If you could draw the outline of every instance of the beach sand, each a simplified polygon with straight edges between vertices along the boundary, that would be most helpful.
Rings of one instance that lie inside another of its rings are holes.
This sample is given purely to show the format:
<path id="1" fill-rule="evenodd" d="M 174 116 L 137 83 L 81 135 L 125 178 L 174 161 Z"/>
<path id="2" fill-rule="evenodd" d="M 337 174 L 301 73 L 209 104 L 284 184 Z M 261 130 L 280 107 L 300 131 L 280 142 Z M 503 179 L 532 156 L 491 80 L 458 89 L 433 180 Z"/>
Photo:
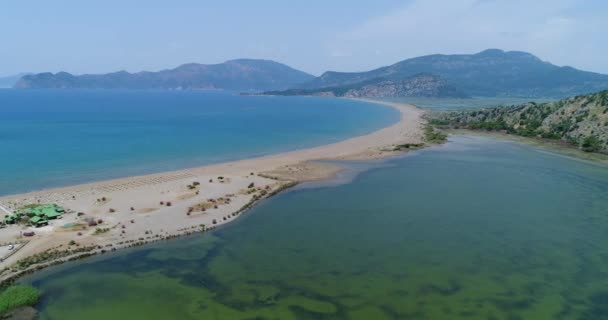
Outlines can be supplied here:
<path id="1" fill-rule="evenodd" d="M 14 268 L 15 264 L 21 259 L 52 250 L 63 251 L 87 247 L 97 248 L 87 253 L 119 248 L 213 228 L 235 219 L 254 203 L 298 182 L 330 178 L 342 169 L 338 166 L 314 161 L 327 159 L 354 160 L 376 159 L 395 155 L 394 146 L 406 143 L 423 143 L 423 111 L 411 105 L 385 102 L 369 101 L 393 107 L 401 113 L 400 122 L 366 135 L 327 145 L 262 157 L 198 167 L 184 170 L 117 179 L 23 194 L 0 197 L 0 205 L 10 210 L 32 203 L 55 203 L 69 210 L 61 219 L 51 221 L 50 225 L 40 228 L 12 225 L 0 230 L 0 244 L 28 240 L 27 244 L 0 263 L 0 281 L 43 265 L 32 265 L 25 269 Z M 36 234 L 32 237 L 21 237 L 22 231 L 33 230 Z M 95 221 L 99 225 L 89 226 L 89 221 Z M 55 259 L 64 260 L 75 255 Z"/>

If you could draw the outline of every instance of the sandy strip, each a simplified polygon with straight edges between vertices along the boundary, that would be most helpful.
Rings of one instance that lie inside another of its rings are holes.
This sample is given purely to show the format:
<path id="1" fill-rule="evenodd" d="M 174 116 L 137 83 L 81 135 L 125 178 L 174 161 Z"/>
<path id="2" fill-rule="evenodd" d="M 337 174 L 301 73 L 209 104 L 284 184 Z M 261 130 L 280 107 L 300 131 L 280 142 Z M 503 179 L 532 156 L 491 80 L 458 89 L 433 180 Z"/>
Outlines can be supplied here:
<path id="1" fill-rule="evenodd" d="M 49 250 L 66 251 L 93 245 L 103 249 L 124 247 L 137 243 L 159 240 L 177 235 L 209 229 L 233 220 L 252 204 L 296 182 L 329 178 L 342 168 L 310 161 L 326 159 L 359 160 L 380 158 L 394 155 L 393 146 L 406 143 L 423 143 L 423 111 L 411 105 L 385 102 L 368 101 L 396 108 L 401 114 L 400 122 L 366 135 L 323 146 L 256 158 L 198 167 L 184 170 L 117 179 L 46 190 L 24 194 L 0 197 L 0 205 L 10 209 L 33 203 L 56 203 L 71 211 L 60 220 L 51 221 L 50 226 L 34 229 L 16 224 L 0 230 L 0 243 L 29 239 L 29 243 L 16 253 L 0 263 L 0 270 L 9 267 L 0 273 L 0 280 L 10 277 L 20 270 L 9 269 L 19 260 Z M 34 237 L 25 238 L 20 234 L 28 229 L 37 232 Z M 99 225 L 88 226 L 92 220 Z"/>

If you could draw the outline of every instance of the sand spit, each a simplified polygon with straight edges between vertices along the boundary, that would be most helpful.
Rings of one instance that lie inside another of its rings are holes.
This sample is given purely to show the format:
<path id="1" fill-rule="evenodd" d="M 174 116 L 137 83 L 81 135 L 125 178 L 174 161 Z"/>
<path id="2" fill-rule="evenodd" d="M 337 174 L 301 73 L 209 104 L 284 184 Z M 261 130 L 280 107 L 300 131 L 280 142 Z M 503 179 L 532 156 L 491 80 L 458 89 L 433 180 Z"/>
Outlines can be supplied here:
<path id="1" fill-rule="evenodd" d="M 391 156 L 398 152 L 394 147 L 401 144 L 417 144 L 423 142 L 423 111 L 411 105 L 370 101 L 392 107 L 402 114 L 398 123 L 366 135 L 323 146 L 268 156 L 163 173 L 117 179 L 23 194 L 0 197 L 0 205 L 10 210 L 30 204 L 56 203 L 69 211 L 60 219 L 51 221 L 50 225 L 42 228 L 33 228 L 21 225 L 11 225 L 0 230 L 0 243 L 27 241 L 19 250 L 0 262 L 0 280 L 6 280 L 48 265 L 84 256 L 211 229 L 234 220 L 257 202 L 294 185 L 299 182 L 329 178 L 342 169 L 338 166 L 313 161 L 327 159 L 354 160 L 376 159 Z M 23 232 L 33 230 L 36 234 L 31 237 L 23 237 Z"/>

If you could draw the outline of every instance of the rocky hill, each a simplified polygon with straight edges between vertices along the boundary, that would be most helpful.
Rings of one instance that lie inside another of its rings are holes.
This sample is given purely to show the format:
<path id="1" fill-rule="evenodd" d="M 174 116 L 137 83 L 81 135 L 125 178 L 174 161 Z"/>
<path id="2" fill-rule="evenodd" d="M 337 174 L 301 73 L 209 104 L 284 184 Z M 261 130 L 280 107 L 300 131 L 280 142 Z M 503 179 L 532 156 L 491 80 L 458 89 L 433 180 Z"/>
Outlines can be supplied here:
<path id="1" fill-rule="evenodd" d="M 378 98 L 417 97 L 428 97 L 463 98 L 468 96 L 449 84 L 439 76 L 427 74 L 419 74 L 403 79 L 397 80 L 380 78 L 368 80 L 360 83 L 337 87 L 331 87 L 316 89 L 297 89 L 280 92 L 267 92 L 267 94 L 292 95 L 308 95 L 329 96 L 355 98 L 367 97 Z"/>
<path id="2" fill-rule="evenodd" d="M 507 52 L 496 49 L 491 49 L 475 54 L 442 55 L 438 54 L 419 57 L 402 61 L 392 65 L 365 72 L 328 72 L 296 88 L 309 90 L 322 88 L 347 86 L 375 79 L 398 80 L 422 73 L 438 75 L 461 91 L 474 96 L 497 97 L 564 97 L 595 92 L 608 89 L 608 75 L 583 71 L 568 67 L 560 67 L 544 61 L 529 53 L 513 51 Z"/>
<path id="3" fill-rule="evenodd" d="M 608 153 L 608 90 L 593 94 L 578 96 L 561 100 L 556 102 L 538 104 L 532 103 L 517 106 L 499 107 L 470 111 L 443 113 L 434 114 L 430 123 L 455 128 L 464 128 L 478 130 L 500 131 L 524 136 L 556 140 L 580 147 L 583 151 L 592 152 Z"/>
<path id="4" fill-rule="evenodd" d="M 310 80 L 313 76 L 279 63 L 267 60 L 239 59 L 211 65 L 191 63 L 182 65 L 174 69 L 164 70 L 157 72 L 145 72 L 131 73 L 123 71 L 106 74 L 73 75 L 67 72 L 51 73 L 43 73 L 24 76 L 13 87 L 22 89 L 37 88 L 76 88 L 99 89 L 113 89 L 117 88 L 128 89 L 214 89 L 248 91 L 282 90 Z"/>

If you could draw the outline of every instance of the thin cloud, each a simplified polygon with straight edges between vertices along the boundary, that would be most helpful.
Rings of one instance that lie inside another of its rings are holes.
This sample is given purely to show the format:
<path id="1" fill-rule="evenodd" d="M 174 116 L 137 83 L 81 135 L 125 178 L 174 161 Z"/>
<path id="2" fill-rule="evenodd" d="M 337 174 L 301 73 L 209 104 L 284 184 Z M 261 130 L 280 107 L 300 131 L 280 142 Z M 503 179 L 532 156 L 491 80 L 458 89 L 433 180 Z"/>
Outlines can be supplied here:
<path id="1" fill-rule="evenodd" d="M 490 48 L 527 51 L 537 55 L 543 59 L 561 65 L 569 65 L 588 70 L 608 72 L 608 62 L 605 58 L 604 53 L 608 47 L 600 30 L 608 30 L 608 20 L 602 18 L 608 13 L 606 5 L 585 6 L 583 2 L 570 0 L 540 0 L 536 1 L 510 0 L 414 0 L 401 9 L 382 16 L 372 18 L 349 30 L 336 34 L 328 43 L 329 50 L 339 49 L 352 51 L 353 64 L 360 65 L 360 61 L 369 61 L 369 68 L 415 56 L 437 53 L 471 53 Z M 587 51 L 583 55 L 577 51 L 582 47 Z M 348 69 L 348 61 L 343 61 L 343 68 Z M 378 56 L 377 51 L 383 52 Z"/>

